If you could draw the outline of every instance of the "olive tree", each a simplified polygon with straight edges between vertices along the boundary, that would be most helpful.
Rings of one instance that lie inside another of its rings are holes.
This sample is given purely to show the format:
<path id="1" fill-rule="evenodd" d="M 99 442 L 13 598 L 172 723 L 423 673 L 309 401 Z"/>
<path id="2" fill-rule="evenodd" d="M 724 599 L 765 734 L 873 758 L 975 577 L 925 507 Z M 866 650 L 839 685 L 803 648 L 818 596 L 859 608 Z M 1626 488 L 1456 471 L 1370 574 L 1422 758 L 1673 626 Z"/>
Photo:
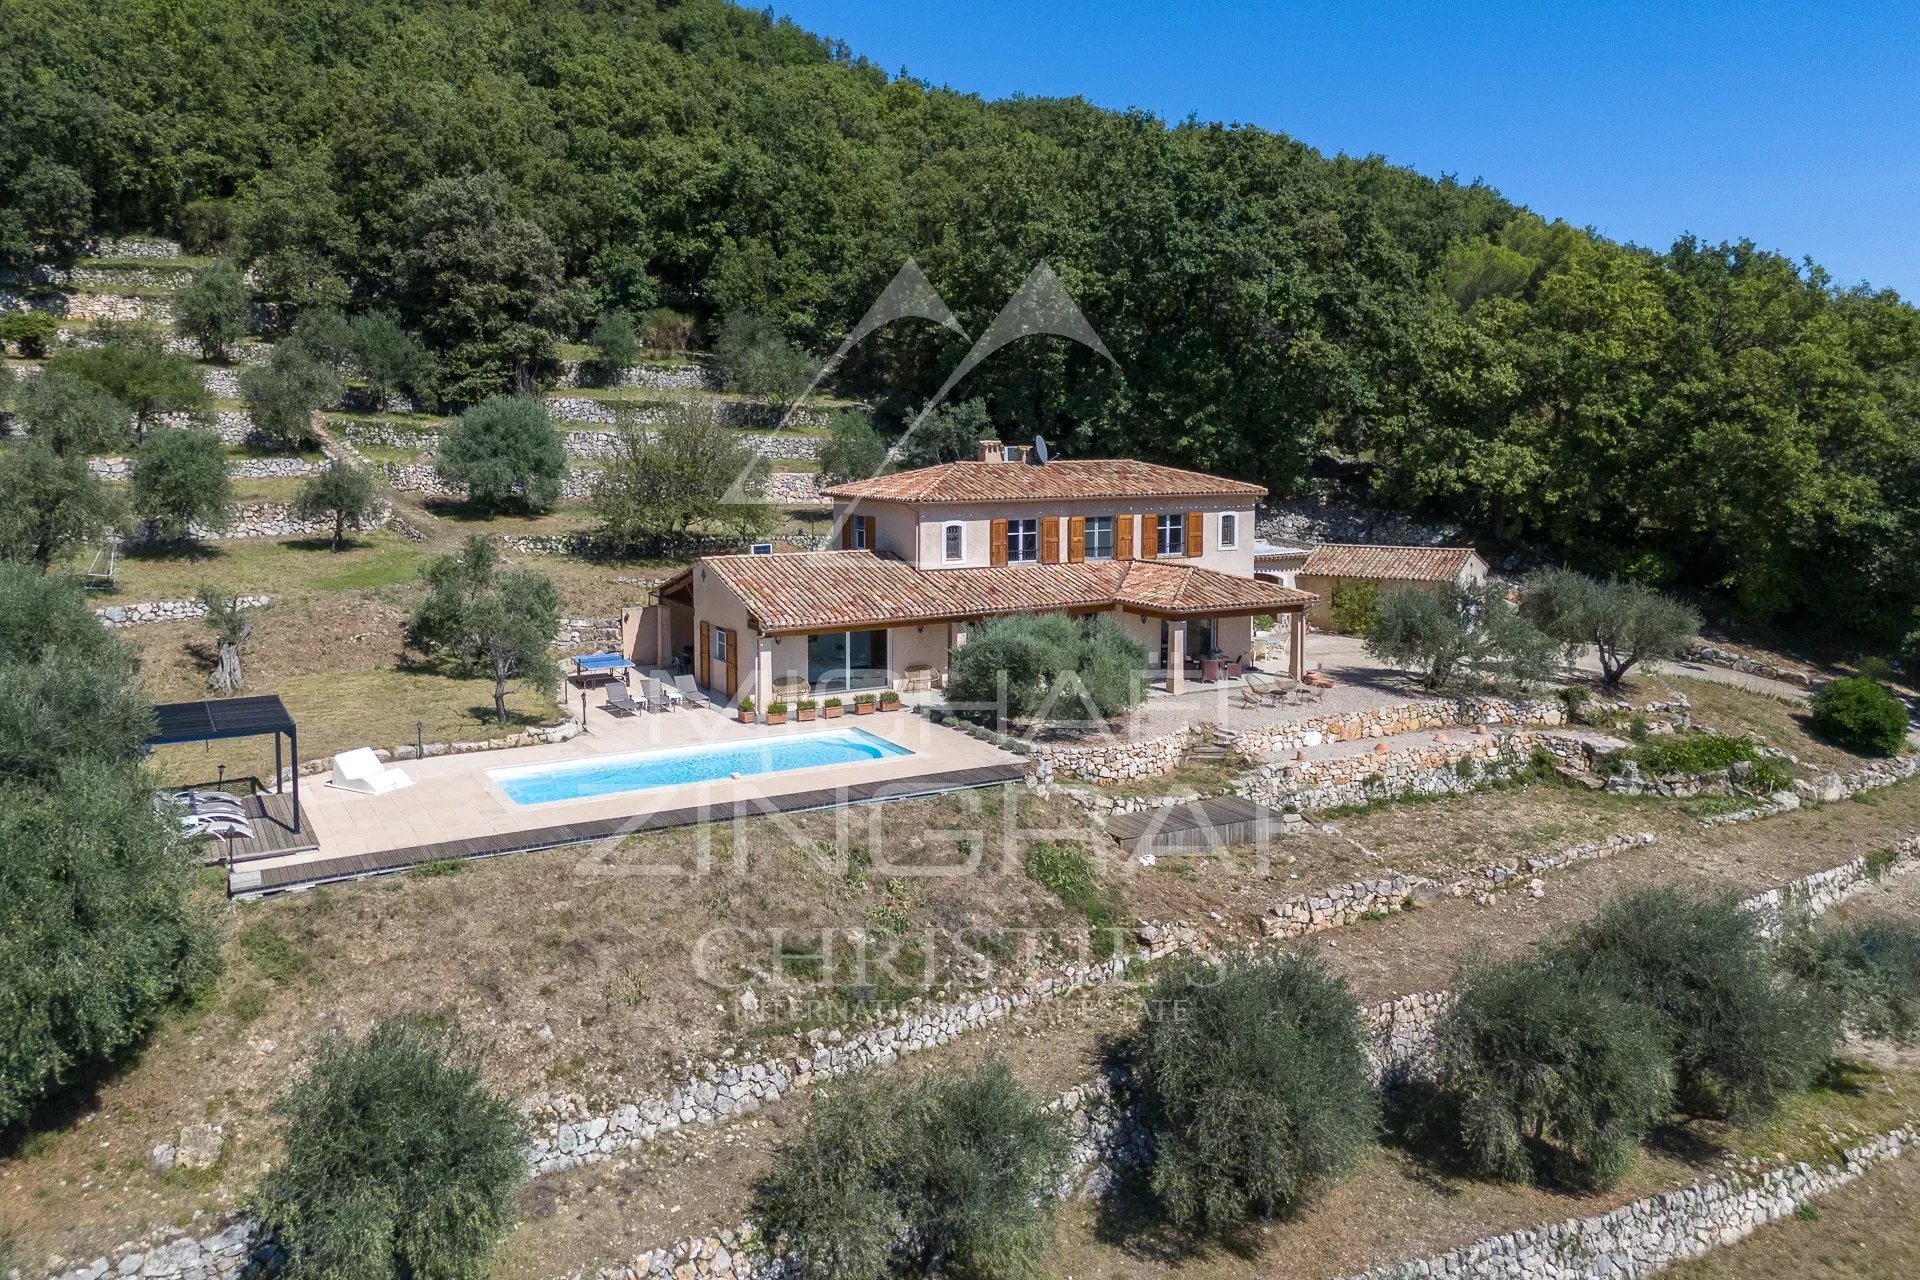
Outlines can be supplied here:
<path id="1" fill-rule="evenodd" d="M 133 431 L 132 416 L 128 408 L 97 384 L 57 366 L 22 384 L 16 394 L 16 412 L 31 438 L 44 443 L 57 453 L 81 455 L 118 452 L 129 446 Z"/>
<path id="2" fill-rule="evenodd" d="M 78 546 L 112 529 L 124 518 L 121 506 L 107 486 L 91 472 L 84 456 L 59 454 L 43 442 L 33 441 L 23 446 L 0 451 L 0 559 L 31 562 L 43 570 L 65 560 Z"/>
<path id="3" fill-rule="evenodd" d="M 1591 647 L 1600 663 L 1604 684 L 1617 687 L 1628 671 L 1645 659 L 1672 656 L 1682 651 L 1698 632 L 1701 617 L 1689 606 L 1640 581 L 1598 580 L 1573 570 L 1552 567 L 1532 573 L 1523 581 L 1521 614 L 1564 647 L 1571 662 Z"/>
<path id="4" fill-rule="evenodd" d="M 1022 1280 L 1043 1275 L 1053 1202 L 1067 1171 L 1070 1143 L 1065 1122 L 1019 1084 L 1003 1062 L 992 1062 L 910 1081 L 883 1078 L 838 1086 L 815 1101 L 804 1133 L 781 1150 L 757 1194 L 761 1221 L 771 1235 L 786 1239 L 792 1264 L 802 1280 L 878 1280 L 893 1276 L 966 1276 L 984 1280 Z"/>
<path id="5" fill-rule="evenodd" d="M 484 510 L 547 511 L 560 497 L 567 466 L 565 448 L 544 404 L 536 398 L 520 396 L 496 396 L 464 412 L 441 438 L 435 454 L 436 473 L 447 483 L 464 487 L 472 504 Z"/>
<path id="6" fill-rule="evenodd" d="M 1555 643 L 1518 613 L 1502 595 L 1485 587 L 1445 584 L 1428 588 L 1402 587 L 1379 594 L 1374 627 L 1365 639 L 1366 653 L 1380 661 L 1415 673 L 1426 688 L 1436 690 L 1458 683 L 1465 677 L 1507 685 L 1526 685 L 1551 674 Z"/>
<path id="7" fill-rule="evenodd" d="M 1109 619 L 1100 616 L 1080 623 L 1062 614 L 1023 614 L 991 619 L 977 626 L 950 655 L 946 698 L 950 705 L 972 714 L 1021 720 L 1084 721 L 1111 717 L 1144 699 L 1146 648 Z"/>
<path id="8" fill-rule="evenodd" d="M 546 695 L 558 688 L 561 672 L 549 649 L 560 623 L 560 594 L 550 579 L 534 570 L 520 569 L 499 573 L 496 549 L 484 535 L 473 535 L 460 551 L 437 559 L 425 571 L 429 592 L 416 608 L 409 623 L 409 643 L 464 670 L 493 678 L 495 714 L 503 724 L 507 718 L 506 695 L 509 683 L 517 680 Z"/>
<path id="9" fill-rule="evenodd" d="M 1379 1114 L 1368 1069 L 1367 1034 L 1351 992 L 1317 958 L 1290 955 L 1237 957 L 1218 965 L 1195 959 L 1171 966 L 1155 980 L 1134 1056 L 1146 1098 L 1144 1112 L 1152 1150 L 1150 1185 L 1173 1221 L 1185 1227 L 1228 1231 L 1258 1218 L 1290 1215 L 1350 1172 L 1374 1139 Z"/>
<path id="10" fill-rule="evenodd" d="M 478 1050 L 458 1030 L 397 1017 L 376 1024 L 362 1039 L 322 1035 L 305 1076 L 275 1106 L 282 1123 L 282 1154 L 257 1192 L 255 1206 L 263 1226 L 286 1254 L 285 1273 L 293 1280 L 467 1280 L 485 1273 L 487 1260 L 513 1222 L 513 1194 L 526 1176 L 525 1127 L 513 1103 L 484 1086 Z"/>
<path id="11" fill-rule="evenodd" d="M 313 413 L 338 401 L 342 390 L 338 372 L 294 338 L 279 344 L 265 363 L 249 367 L 241 374 L 240 389 L 256 429 L 290 447 L 304 447 L 314 443 Z"/>
<path id="12" fill-rule="evenodd" d="M 292 509 L 295 517 L 304 520 L 327 519 L 332 525 L 330 550 L 337 553 L 342 549 L 346 525 L 370 520 L 380 509 L 371 474 L 336 457 L 303 484 L 296 497 Z"/>
<path id="13" fill-rule="evenodd" d="M 245 336 L 250 316 L 250 303 L 245 282 L 239 269 L 232 262 L 222 259 L 197 270 L 174 294 L 172 300 L 175 327 L 180 336 L 196 343 L 205 359 L 225 359 L 230 344 Z"/>
<path id="14" fill-rule="evenodd" d="M 162 539 L 175 540 L 191 537 L 196 527 L 219 531 L 231 522 L 233 511 L 232 488 L 225 451 L 217 437 L 204 431 L 171 428 L 154 431 L 141 443 L 134 456 L 130 502 L 135 515 Z"/>
<path id="15" fill-rule="evenodd" d="M 722 534 L 741 541 L 767 528 L 774 516 L 763 497 L 771 466 L 741 433 L 720 423 L 706 405 L 684 400 L 666 405 L 656 420 L 644 427 L 623 418 L 616 430 L 617 447 L 597 476 L 591 498 L 600 537 L 611 547 L 656 555 L 700 532 Z"/>

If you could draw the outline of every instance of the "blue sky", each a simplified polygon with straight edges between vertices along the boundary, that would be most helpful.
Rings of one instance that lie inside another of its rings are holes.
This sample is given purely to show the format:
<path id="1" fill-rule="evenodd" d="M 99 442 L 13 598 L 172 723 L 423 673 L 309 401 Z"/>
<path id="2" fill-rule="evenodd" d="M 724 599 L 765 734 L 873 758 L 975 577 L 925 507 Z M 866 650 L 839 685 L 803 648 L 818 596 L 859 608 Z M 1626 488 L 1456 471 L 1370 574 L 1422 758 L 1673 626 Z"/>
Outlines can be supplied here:
<path id="1" fill-rule="evenodd" d="M 1261 2 L 930 0 L 789 0 L 774 11 L 821 35 L 842 39 L 884 68 L 989 97 L 1078 95 L 1108 107 L 1141 107 L 1164 117 L 1235 121 L 1281 130 L 1328 153 L 1378 154 L 1426 173 L 1485 179 L 1513 200 L 1617 238 L 1662 247 L 1685 231 L 1713 240 L 1747 237 L 1766 248 L 1822 263 L 1840 283 L 1866 282 L 1920 298 L 1920 4 L 1576 4 Z"/>

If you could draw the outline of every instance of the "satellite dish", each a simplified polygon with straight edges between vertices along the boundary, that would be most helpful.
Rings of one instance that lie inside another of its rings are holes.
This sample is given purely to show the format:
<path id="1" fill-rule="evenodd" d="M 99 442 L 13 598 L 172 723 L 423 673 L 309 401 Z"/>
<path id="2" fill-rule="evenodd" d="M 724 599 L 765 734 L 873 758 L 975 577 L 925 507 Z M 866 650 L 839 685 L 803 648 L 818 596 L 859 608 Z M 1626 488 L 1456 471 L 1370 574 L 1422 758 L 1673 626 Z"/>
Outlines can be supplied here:
<path id="1" fill-rule="evenodd" d="M 1031 457 L 1040 465 L 1045 465 L 1049 460 L 1049 454 L 1048 447 L 1043 437 L 1036 435 L 1033 441 Z"/>

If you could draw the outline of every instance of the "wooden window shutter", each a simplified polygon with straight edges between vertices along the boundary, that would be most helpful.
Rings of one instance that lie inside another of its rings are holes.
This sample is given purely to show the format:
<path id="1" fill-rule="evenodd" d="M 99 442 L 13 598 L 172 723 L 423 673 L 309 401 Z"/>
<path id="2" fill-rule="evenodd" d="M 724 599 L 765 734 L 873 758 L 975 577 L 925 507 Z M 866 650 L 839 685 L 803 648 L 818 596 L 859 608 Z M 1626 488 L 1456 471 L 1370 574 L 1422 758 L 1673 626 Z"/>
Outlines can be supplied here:
<path id="1" fill-rule="evenodd" d="M 1080 516 L 1070 517 L 1067 550 L 1067 560 L 1071 563 L 1082 563 L 1085 558 L 1085 518 Z"/>
<path id="2" fill-rule="evenodd" d="M 850 516 L 843 519 L 840 530 L 839 545 L 841 549 L 851 549 L 854 545 L 854 534 L 853 521 L 864 517 Z"/>
<path id="3" fill-rule="evenodd" d="M 711 687 L 711 623 L 703 620 L 699 625 L 698 647 L 696 657 L 697 676 L 699 684 L 704 687 Z"/>
<path id="4" fill-rule="evenodd" d="M 1191 558 L 1199 558 L 1204 554 L 1206 517 L 1204 512 L 1189 512 L 1186 517 L 1185 555 Z"/>
<path id="5" fill-rule="evenodd" d="M 1114 518 L 1114 560 L 1131 560 L 1135 558 L 1134 535 L 1134 517 L 1130 514 L 1120 514 Z"/>
<path id="6" fill-rule="evenodd" d="M 738 670 L 739 657 L 736 633 L 730 629 L 722 629 L 726 638 L 725 685 L 727 695 L 732 698 L 739 690 Z M 767 696 L 764 690 L 761 697 Z"/>
<path id="7" fill-rule="evenodd" d="M 877 525 L 877 518 L 871 515 L 861 517 L 864 527 L 864 548 L 871 551 L 876 549 Z"/>
<path id="8" fill-rule="evenodd" d="M 1049 516 L 1041 518 L 1041 550 L 1043 562 L 1049 564 L 1060 564 L 1063 559 L 1063 550 L 1061 540 L 1060 520 L 1056 517 Z"/>
<path id="9" fill-rule="evenodd" d="M 994 519 L 990 525 L 990 564 L 996 566 L 1005 566 L 1008 561 L 1007 547 L 1008 521 L 1004 519 Z"/>
<path id="10" fill-rule="evenodd" d="M 1141 527 L 1139 556 L 1144 560 L 1152 560 L 1157 558 L 1158 528 L 1158 518 L 1152 514 L 1142 514 L 1138 518 Z"/>

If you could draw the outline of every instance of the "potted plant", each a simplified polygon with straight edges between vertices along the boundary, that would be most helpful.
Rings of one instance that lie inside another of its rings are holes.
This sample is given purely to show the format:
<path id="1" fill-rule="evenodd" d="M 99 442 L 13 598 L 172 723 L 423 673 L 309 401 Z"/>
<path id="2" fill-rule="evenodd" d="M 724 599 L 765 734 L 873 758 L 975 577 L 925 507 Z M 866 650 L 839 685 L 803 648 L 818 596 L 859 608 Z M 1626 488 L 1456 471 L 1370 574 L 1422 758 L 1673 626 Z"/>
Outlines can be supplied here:
<path id="1" fill-rule="evenodd" d="M 817 704 L 815 700 L 810 698 L 799 699 L 796 705 L 796 717 L 799 722 L 810 722 L 816 718 L 816 710 Z"/>
<path id="2" fill-rule="evenodd" d="M 878 700 L 879 708 L 883 711 L 896 711 L 900 709 L 901 703 L 901 697 L 896 691 L 889 689 L 880 693 Z"/>
<path id="3" fill-rule="evenodd" d="M 750 724 L 754 722 L 755 705 L 751 697 L 742 697 L 737 704 L 737 713 L 738 721 L 743 724 Z"/>
<path id="4" fill-rule="evenodd" d="M 766 709 L 765 722 L 769 725 L 778 725 L 786 723 L 788 712 L 788 704 L 780 701 L 769 703 Z"/>
<path id="5" fill-rule="evenodd" d="M 827 697 L 821 706 L 825 719 L 840 718 L 844 713 L 843 701 L 838 697 Z"/>
<path id="6" fill-rule="evenodd" d="M 876 696 L 868 691 L 856 695 L 854 699 L 854 706 L 855 714 L 861 716 L 872 714 L 876 709 Z"/>

